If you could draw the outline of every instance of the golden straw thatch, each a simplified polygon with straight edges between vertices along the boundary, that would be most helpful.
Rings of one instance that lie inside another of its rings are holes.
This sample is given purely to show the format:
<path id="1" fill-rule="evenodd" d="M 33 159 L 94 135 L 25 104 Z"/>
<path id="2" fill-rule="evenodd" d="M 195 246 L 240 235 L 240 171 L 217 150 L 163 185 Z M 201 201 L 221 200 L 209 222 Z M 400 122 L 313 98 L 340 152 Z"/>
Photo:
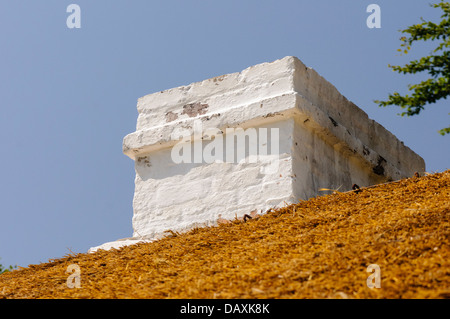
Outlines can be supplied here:
<path id="1" fill-rule="evenodd" d="M 216 227 L 201 228 L 182 234 L 175 233 L 156 242 L 125 247 L 119 250 L 101 251 L 91 254 L 86 253 L 74 254 L 0 275 L 0 298 L 450 298 L 450 249 L 449 245 L 450 223 L 450 169 L 448 171 L 343 193 L 336 192 L 250 218 L 225 222 Z M 71 264 L 79 265 L 81 288 L 68 288 L 66 269 Z M 379 265 L 381 273 L 381 288 L 367 288 L 367 278 L 371 275 L 366 268 L 371 264 Z"/>

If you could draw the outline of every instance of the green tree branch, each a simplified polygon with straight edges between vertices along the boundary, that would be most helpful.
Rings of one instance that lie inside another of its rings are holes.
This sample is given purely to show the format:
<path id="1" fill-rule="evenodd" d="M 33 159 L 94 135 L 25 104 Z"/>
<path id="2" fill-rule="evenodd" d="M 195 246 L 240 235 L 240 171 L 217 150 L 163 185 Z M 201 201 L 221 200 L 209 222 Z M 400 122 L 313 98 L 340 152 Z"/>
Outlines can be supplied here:
<path id="1" fill-rule="evenodd" d="M 442 1 L 439 3 L 430 5 L 435 8 L 440 8 L 444 11 L 441 17 L 442 21 L 438 24 L 431 22 L 422 19 L 423 23 L 411 26 L 401 32 L 410 35 L 401 37 L 401 48 L 397 50 L 407 55 L 410 50 L 414 42 L 420 41 L 437 40 L 442 42 L 433 50 L 435 54 L 412 61 L 404 66 L 389 66 L 393 71 L 403 74 L 413 74 L 423 72 L 427 72 L 430 78 L 417 84 L 409 85 L 407 89 L 413 93 L 402 96 L 397 92 L 388 95 L 388 100 L 384 101 L 374 100 L 381 107 L 385 107 L 391 105 L 399 106 L 407 110 L 400 115 L 412 116 L 420 114 L 426 104 L 436 103 L 439 99 L 446 99 L 450 94 L 450 51 L 446 50 L 450 45 L 450 3 Z M 450 133 L 450 127 L 440 129 L 439 134 L 444 135 Z"/>

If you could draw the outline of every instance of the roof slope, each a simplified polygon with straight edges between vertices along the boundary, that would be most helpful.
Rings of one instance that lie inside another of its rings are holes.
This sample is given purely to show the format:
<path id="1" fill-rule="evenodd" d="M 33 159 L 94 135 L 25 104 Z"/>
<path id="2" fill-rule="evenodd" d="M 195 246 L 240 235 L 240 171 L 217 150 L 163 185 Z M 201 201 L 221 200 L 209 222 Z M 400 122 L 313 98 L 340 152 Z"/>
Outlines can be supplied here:
<path id="1" fill-rule="evenodd" d="M 359 192 L 336 193 L 311 199 L 245 221 L 237 220 L 214 227 L 196 229 L 184 234 L 176 234 L 152 243 L 134 245 L 115 250 L 70 255 L 45 263 L 22 268 L 0 276 L 0 298 L 450 298 L 450 248 L 449 244 L 450 224 L 450 170 L 420 178 L 416 177 L 363 189 Z M 366 269 L 370 263 L 379 265 L 381 272 L 381 288 L 369 289 L 366 284 L 369 274 Z M 81 288 L 69 289 L 66 282 L 69 275 L 66 271 L 69 264 L 78 264 L 81 271 Z"/>

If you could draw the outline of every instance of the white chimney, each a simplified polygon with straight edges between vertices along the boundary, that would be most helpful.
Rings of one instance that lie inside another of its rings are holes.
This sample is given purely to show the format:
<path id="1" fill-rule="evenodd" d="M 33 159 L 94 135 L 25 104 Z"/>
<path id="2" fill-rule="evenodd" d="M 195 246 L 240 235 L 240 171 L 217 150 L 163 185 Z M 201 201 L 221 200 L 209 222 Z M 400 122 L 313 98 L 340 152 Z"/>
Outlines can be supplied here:
<path id="1" fill-rule="evenodd" d="M 123 142 L 123 152 L 135 161 L 136 178 L 133 205 L 133 238 L 109 243 L 92 249 L 115 247 L 144 240 L 153 240 L 167 234 L 166 230 L 183 231 L 199 226 L 215 225 L 218 219 L 235 219 L 256 210 L 261 214 L 273 207 L 279 207 L 324 194 L 320 188 L 350 190 L 354 183 L 362 187 L 412 176 L 416 172 L 425 172 L 425 161 L 378 123 L 368 118 L 367 114 L 339 93 L 335 87 L 295 57 L 286 57 L 271 63 L 265 63 L 250 67 L 242 71 L 155 93 L 139 98 L 137 107 L 139 113 L 136 132 L 127 135 Z"/>

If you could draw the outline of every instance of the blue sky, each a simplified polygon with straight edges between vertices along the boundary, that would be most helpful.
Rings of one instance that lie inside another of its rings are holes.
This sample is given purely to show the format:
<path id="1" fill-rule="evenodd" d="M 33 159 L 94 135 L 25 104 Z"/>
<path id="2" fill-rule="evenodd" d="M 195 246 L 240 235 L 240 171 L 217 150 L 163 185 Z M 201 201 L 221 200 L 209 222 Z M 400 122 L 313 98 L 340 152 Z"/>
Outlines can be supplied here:
<path id="1" fill-rule="evenodd" d="M 424 79 L 423 75 L 408 76 L 396 74 L 386 65 L 400 65 L 430 53 L 434 43 L 414 46 L 410 54 L 401 56 L 396 50 L 400 47 L 400 29 L 420 22 L 420 17 L 438 21 L 441 12 L 428 6 L 429 1 L 389 0 L 367 1 L 360 0 L 194 1 L 103 0 L 89 1 L 76 0 L 14 1 L 0 0 L 0 133 L 2 138 L 0 198 L 1 202 L 0 235 L 0 264 L 25 266 L 61 257 L 71 252 L 86 252 L 90 247 L 132 235 L 132 201 L 134 190 L 134 162 L 122 153 L 121 142 L 125 135 L 134 131 L 137 117 L 136 102 L 143 95 L 241 70 L 258 63 L 269 62 L 291 55 L 297 57 L 332 83 L 343 94 L 425 159 L 428 173 L 450 168 L 450 136 L 443 137 L 436 132 L 450 124 L 449 101 L 445 100 L 430 106 L 419 117 L 405 118 L 398 116 L 400 108 L 379 108 L 372 100 L 386 98 L 389 92 L 398 91 L 405 94 L 408 84 Z M 81 29 L 70 29 L 66 27 L 67 5 L 77 3 L 81 9 Z M 366 7 L 373 2 L 381 7 L 381 29 L 368 29 Z"/>

